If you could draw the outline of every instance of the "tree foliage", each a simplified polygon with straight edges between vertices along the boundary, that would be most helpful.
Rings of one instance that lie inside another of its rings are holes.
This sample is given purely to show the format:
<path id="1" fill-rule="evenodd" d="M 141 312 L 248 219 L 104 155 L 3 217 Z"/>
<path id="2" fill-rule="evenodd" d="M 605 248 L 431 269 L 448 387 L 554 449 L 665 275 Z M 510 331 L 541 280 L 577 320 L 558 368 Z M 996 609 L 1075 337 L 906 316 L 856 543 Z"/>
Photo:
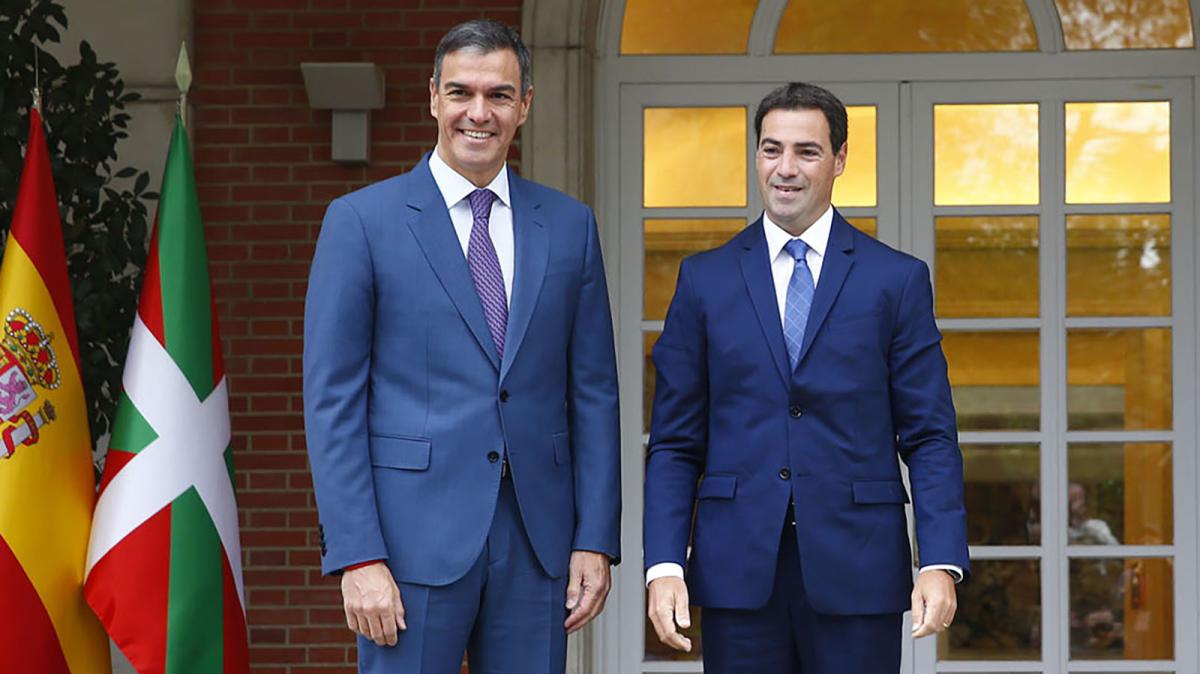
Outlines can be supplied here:
<path id="1" fill-rule="evenodd" d="M 18 187 L 35 77 L 35 51 L 53 176 L 57 190 L 80 341 L 83 378 L 93 442 L 108 433 L 120 390 L 121 372 L 136 308 L 137 293 L 146 257 L 149 213 L 147 204 L 158 197 L 148 190 L 149 174 L 131 167 L 116 168 L 118 142 L 125 137 L 130 117 L 124 109 L 140 96 L 127 91 L 114 63 L 101 61 L 87 41 L 79 43 L 79 63 L 65 66 L 40 46 L 59 42 L 68 22 L 63 6 L 51 0 L 0 0 L 0 34 L 9 37 L 0 41 L 0 237 L 6 241 Z"/>

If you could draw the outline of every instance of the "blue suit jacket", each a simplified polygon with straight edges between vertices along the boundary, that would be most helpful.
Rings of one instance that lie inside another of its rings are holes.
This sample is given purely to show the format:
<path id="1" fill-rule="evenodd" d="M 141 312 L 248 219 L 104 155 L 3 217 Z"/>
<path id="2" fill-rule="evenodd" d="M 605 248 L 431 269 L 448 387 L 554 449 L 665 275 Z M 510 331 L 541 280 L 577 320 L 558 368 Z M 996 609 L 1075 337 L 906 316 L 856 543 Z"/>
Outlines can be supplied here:
<path id="1" fill-rule="evenodd" d="M 961 458 L 946 368 L 934 319 L 928 269 L 923 263 L 856 231 L 836 211 L 796 371 L 790 370 L 761 219 L 721 247 L 684 260 L 663 332 L 653 351 L 657 375 L 646 475 L 645 563 L 673 562 L 685 564 L 691 598 L 698 605 L 725 608 L 761 608 L 770 594 L 788 499 L 794 499 L 803 579 L 810 602 L 819 613 L 864 614 L 902 612 L 910 606 L 912 560 L 903 505 L 908 501 L 896 455 L 909 465 L 921 563 L 968 566 Z"/>
<path id="2" fill-rule="evenodd" d="M 333 200 L 326 213 L 311 270 L 305 311 L 304 396 L 307 443 L 322 531 L 322 566 L 326 574 L 366 560 L 386 559 L 398 581 L 435 585 L 453 582 L 467 572 L 484 545 L 498 496 L 502 464 L 495 459 L 507 449 L 521 513 L 536 554 L 545 571 L 556 578 L 565 572 L 572 549 L 591 550 L 618 557 L 620 515 L 618 399 L 610 310 L 595 220 L 589 208 L 565 195 L 509 173 L 515 244 L 515 270 L 503 360 L 498 357 L 459 241 L 425 157 L 412 171 Z"/>

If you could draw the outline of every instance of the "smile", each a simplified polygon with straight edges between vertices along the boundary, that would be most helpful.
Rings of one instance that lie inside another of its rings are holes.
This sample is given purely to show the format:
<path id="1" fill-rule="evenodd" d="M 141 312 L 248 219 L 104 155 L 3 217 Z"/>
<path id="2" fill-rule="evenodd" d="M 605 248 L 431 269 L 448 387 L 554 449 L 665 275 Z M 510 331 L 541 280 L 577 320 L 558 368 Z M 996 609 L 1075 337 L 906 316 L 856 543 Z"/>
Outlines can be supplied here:
<path id="1" fill-rule="evenodd" d="M 460 129 L 460 132 L 469 138 L 477 140 L 485 140 L 491 137 L 493 134 L 489 132 L 472 130 Z"/>

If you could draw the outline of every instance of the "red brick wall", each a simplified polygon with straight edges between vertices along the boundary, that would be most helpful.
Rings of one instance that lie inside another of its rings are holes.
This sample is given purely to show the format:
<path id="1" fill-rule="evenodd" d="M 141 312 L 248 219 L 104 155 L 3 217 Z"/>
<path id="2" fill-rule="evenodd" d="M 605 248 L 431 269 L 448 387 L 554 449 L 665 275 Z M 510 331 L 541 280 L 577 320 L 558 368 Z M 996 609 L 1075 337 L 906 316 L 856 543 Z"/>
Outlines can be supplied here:
<path id="1" fill-rule="evenodd" d="M 301 391 L 302 315 L 307 273 L 324 209 L 330 198 L 410 168 L 436 141 L 436 127 L 429 115 L 427 86 L 435 45 L 444 31 L 460 21 L 486 16 L 519 26 L 521 0 L 205 0 L 196 3 L 194 43 L 195 85 L 193 91 L 196 171 L 229 374 L 253 672 L 260 674 L 325 674 L 355 671 L 355 649 L 341 612 L 338 584 L 320 576 L 315 510 L 305 452 Z M 309 109 L 299 66 L 302 61 L 371 61 L 386 69 L 386 108 L 372 113 L 370 166 L 346 169 L 330 161 L 330 112 Z"/>

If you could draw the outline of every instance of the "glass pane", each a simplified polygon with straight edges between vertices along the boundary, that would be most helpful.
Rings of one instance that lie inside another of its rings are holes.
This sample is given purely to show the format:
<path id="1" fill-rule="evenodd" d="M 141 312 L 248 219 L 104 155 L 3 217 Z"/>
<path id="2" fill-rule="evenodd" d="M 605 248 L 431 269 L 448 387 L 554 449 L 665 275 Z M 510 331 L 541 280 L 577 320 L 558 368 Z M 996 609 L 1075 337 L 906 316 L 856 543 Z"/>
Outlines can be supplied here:
<path id="1" fill-rule="evenodd" d="M 744 219 L 647 219 L 644 223 L 644 248 L 645 252 L 643 313 L 646 320 L 661 320 L 665 318 L 669 303 L 674 293 L 680 261 L 688 255 L 720 246 L 747 225 Z"/>
<path id="2" fill-rule="evenodd" d="M 1055 0 L 1061 23 L 1065 45 L 1068 50 L 1117 49 L 1190 48 L 1194 46 L 1189 0 Z"/>
<path id="3" fill-rule="evenodd" d="M 1041 609 L 1040 566 L 1038 560 L 972 560 L 972 576 L 969 582 L 958 586 L 958 609 L 953 626 L 939 642 L 939 660 L 1041 660 Z"/>
<path id="4" fill-rule="evenodd" d="M 622 28 L 620 53 L 624 55 L 649 54 L 741 54 L 747 51 L 750 27 L 758 0 L 627 0 Z"/>
<path id="5" fill-rule="evenodd" d="M 1071 559 L 1070 564 L 1070 654 L 1072 659 L 1169 659 L 1174 656 L 1173 565 L 1170 558 L 1118 559 Z"/>
<path id="6" fill-rule="evenodd" d="M 1166 430 L 1172 428 L 1172 376 L 1171 331 L 1167 328 L 1132 328 L 1128 329 L 1070 329 L 1067 336 L 1068 374 L 1068 427 L 1072 430 Z"/>
<path id="7" fill-rule="evenodd" d="M 1039 200 L 1038 104 L 995 104 L 991 105 L 934 105 L 935 205 L 1037 204 Z"/>
<path id="8" fill-rule="evenodd" d="M 877 223 L 876 218 L 870 217 L 846 217 L 847 222 L 857 229 L 873 238 L 877 238 Z"/>
<path id="9" fill-rule="evenodd" d="M 835 180 L 831 202 L 840 207 L 876 206 L 877 198 L 877 139 L 876 108 L 872 106 L 848 106 L 847 161 L 843 174 Z"/>
<path id="10" fill-rule="evenodd" d="M 1067 312 L 1069 316 L 1165 316 L 1171 314 L 1171 223 L 1169 214 L 1141 214 L 1137 215 L 1068 215 L 1066 219 L 1067 235 Z"/>
<path id="11" fill-rule="evenodd" d="M 1040 430 L 1040 370 L 1038 333 L 1034 331 L 982 331 L 978 332 L 946 331 L 943 337 L 943 347 L 949 366 L 949 374 L 960 431 L 1014 430 Z"/>
<path id="12" fill-rule="evenodd" d="M 1067 507 L 1068 529 L 1068 542 L 1073 545 L 1167 545 L 1173 542 L 1173 486 L 1171 445 L 1167 443 L 1073 443 L 1068 446 L 1069 474 Z"/>
<path id="13" fill-rule="evenodd" d="M 652 332 L 643 332 L 644 347 L 643 356 L 644 365 L 643 370 L 643 433 L 649 433 L 651 418 L 651 414 L 656 382 L 656 370 L 652 357 L 652 349 L 662 332 L 656 331 Z"/>
<path id="14" fill-rule="evenodd" d="M 1036 317 L 1039 313 L 1039 268 L 1038 264 L 1039 220 L 1037 216 L 980 216 L 976 217 L 940 217 L 935 220 L 936 251 L 935 260 L 936 314 L 940 317 Z"/>
<path id="15" fill-rule="evenodd" d="M 1170 201 L 1171 178 L 1170 167 L 1170 104 L 1166 102 L 1115 102 L 1111 103 L 1068 103 L 1065 107 L 1066 143 L 1065 147 L 1066 203 L 1164 203 Z"/>
<path id="16" fill-rule="evenodd" d="M 747 140 L 745 107 L 729 108 L 648 108 L 644 110 L 644 205 L 652 207 L 745 206 L 747 178 Z"/>
<path id="17" fill-rule="evenodd" d="M 964 460 L 965 500 L 968 517 L 968 540 L 971 545 L 1038 545 L 1040 541 L 1040 516 L 1038 495 L 1039 473 L 1039 447 L 1035 444 L 963 444 L 961 448 Z"/>
<path id="18" fill-rule="evenodd" d="M 815 0 L 790 0 L 780 22 L 775 47 L 776 53 L 867 53 L 914 52 L 1016 51 L 1037 49 L 1037 40 L 1032 21 L 1023 0 L 926 0 L 920 3 L 882 2 L 875 0 L 840 0 L 834 3 Z"/>

